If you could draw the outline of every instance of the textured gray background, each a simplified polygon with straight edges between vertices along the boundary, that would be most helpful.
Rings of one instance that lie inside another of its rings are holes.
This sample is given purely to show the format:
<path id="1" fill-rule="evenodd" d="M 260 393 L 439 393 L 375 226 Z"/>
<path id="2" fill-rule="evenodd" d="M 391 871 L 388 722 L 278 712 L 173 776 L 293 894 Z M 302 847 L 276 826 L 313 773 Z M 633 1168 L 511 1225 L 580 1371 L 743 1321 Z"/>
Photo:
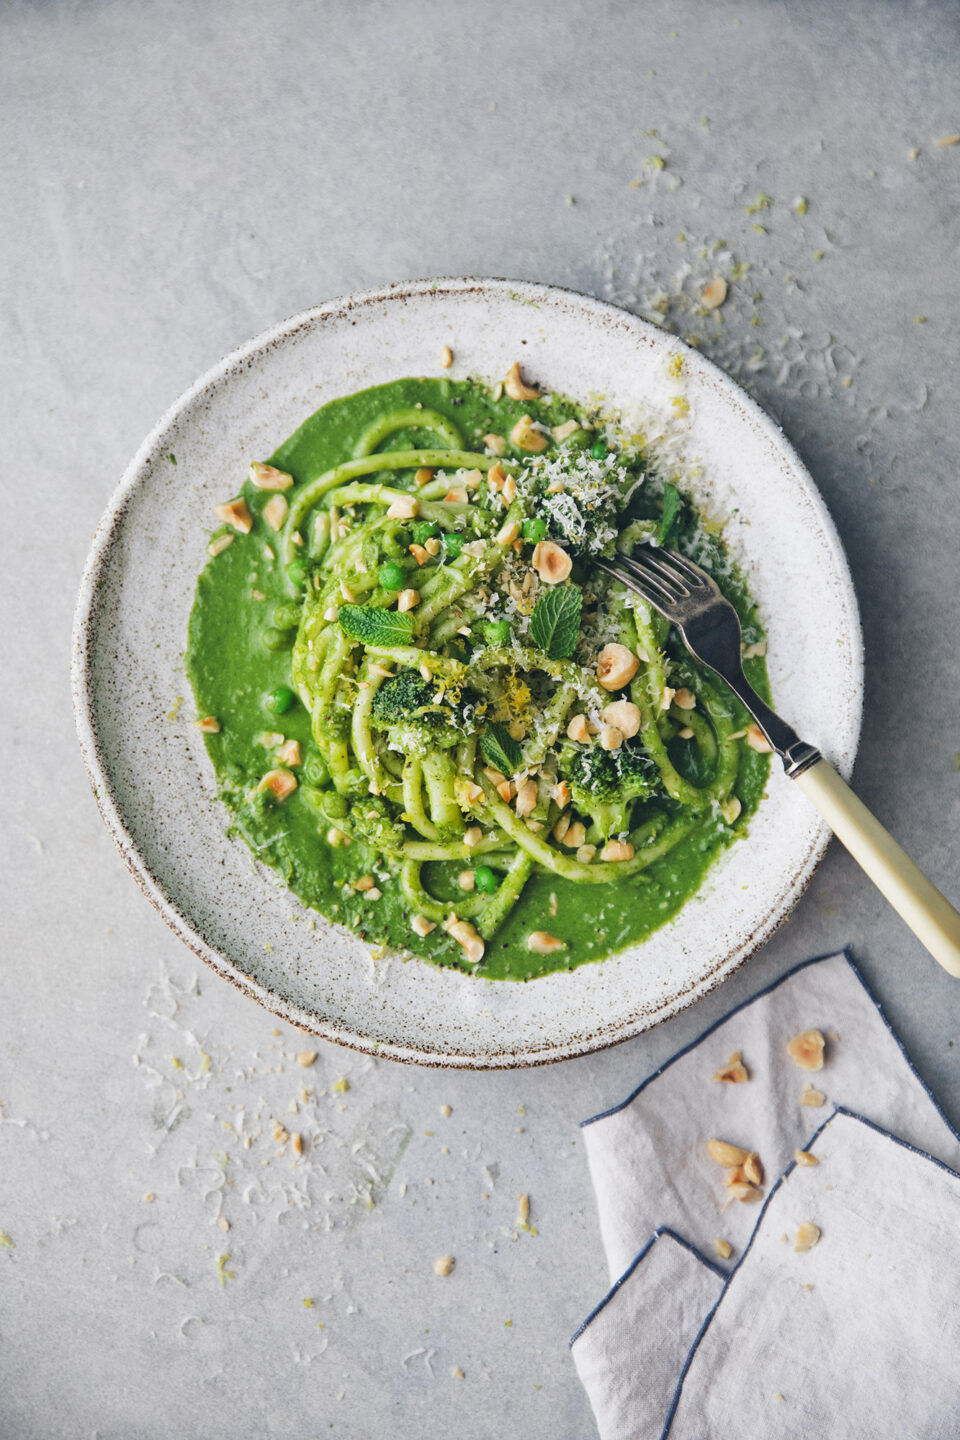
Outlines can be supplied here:
<path id="1" fill-rule="evenodd" d="M 743 379 L 782 422 L 820 484 L 848 550 L 864 614 L 869 683 L 857 788 L 936 880 L 957 895 L 960 780 L 958 405 L 958 148 L 934 143 L 960 127 L 957 6 L 945 4 L 723 3 L 305 3 L 8 3 L 0 16 L 0 87 L 8 128 L 1 154 L 0 431 L 3 437 L 4 969 L 0 1030 L 0 1286 L 0 1434 L 3 1440 L 251 1435 L 588 1437 L 593 1427 L 564 1343 L 606 1284 L 577 1120 L 615 1100 L 676 1047 L 793 962 L 847 941 L 952 1119 L 959 1122 L 957 988 L 920 950 L 845 856 L 833 848 L 789 924 L 724 990 L 657 1032 L 602 1055 L 529 1074 L 478 1076 L 419 1072 L 325 1048 L 309 1073 L 290 1058 L 303 1042 L 193 962 L 128 879 L 95 812 L 74 742 L 67 673 L 73 599 L 90 535 L 124 465 L 161 410 L 219 355 L 282 316 L 337 293 L 418 275 L 484 273 L 554 281 L 667 316 Z M 689 293 L 718 265 L 742 277 L 713 328 L 676 296 L 683 264 Z M 294 1170 L 269 1138 L 272 1115 L 312 1136 L 309 1157 Z M 513 1228 L 517 1192 L 530 1192 L 536 1236 Z M 315 1093 L 295 1118 L 288 1108 L 306 1079 Z M 455 1253 L 456 1273 L 439 1281 L 432 1260 Z M 761 190 L 775 204 L 747 214 Z"/>

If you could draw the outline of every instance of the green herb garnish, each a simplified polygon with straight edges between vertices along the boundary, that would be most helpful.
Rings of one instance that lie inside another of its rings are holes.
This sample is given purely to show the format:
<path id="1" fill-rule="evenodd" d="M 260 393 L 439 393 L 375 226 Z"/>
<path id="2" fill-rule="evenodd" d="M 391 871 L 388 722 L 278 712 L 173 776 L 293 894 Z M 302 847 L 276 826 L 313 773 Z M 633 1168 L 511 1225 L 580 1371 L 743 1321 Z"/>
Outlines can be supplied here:
<path id="1" fill-rule="evenodd" d="M 385 647 L 408 644 L 412 638 L 415 624 L 413 616 L 407 612 L 400 612 L 348 604 L 339 608 L 338 619 L 343 632 L 348 638 L 368 646 Z"/>
<path id="2" fill-rule="evenodd" d="M 483 757 L 490 766 L 508 776 L 512 776 L 520 769 L 522 762 L 522 752 L 520 746 L 503 726 L 496 722 L 490 722 L 480 736 L 479 745 Z"/>
<path id="3" fill-rule="evenodd" d="M 534 644 L 552 659 L 567 659 L 575 650 L 579 634 L 583 594 L 577 586 L 569 584 L 546 590 L 537 601 L 530 618 L 530 636 Z"/>

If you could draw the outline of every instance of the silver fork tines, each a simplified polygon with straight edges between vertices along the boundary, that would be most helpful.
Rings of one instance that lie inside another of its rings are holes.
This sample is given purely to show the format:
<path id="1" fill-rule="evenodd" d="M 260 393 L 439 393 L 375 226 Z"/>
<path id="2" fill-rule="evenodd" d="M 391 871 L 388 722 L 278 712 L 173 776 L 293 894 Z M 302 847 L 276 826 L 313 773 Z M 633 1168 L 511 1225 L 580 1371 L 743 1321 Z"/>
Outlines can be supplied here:
<path id="1" fill-rule="evenodd" d="M 820 759 L 819 751 L 799 739 L 795 732 L 759 697 L 744 677 L 741 660 L 741 630 L 737 612 L 705 571 L 676 551 L 646 544 L 637 547 L 631 555 L 618 555 L 612 560 L 597 559 L 596 565 L 638 595 L 677 629 L 692 656 L 724 680 L 754 719 L 773 749 L 779 754 L 789 775 L 796 776 Z"/>

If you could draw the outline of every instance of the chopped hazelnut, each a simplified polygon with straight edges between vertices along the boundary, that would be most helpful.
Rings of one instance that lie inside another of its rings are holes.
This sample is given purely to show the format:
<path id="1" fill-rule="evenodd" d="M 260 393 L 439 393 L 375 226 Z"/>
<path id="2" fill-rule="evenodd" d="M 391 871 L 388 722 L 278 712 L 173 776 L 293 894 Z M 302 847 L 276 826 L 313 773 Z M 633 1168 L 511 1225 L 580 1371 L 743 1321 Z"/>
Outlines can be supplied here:
<path id="1" fill-rule="evenodd" d="M 763 1167 L 759 1157 L 755 1152 L 750 1152 L 743 1164 L 744 1179 L 758 1186 L 763 1185 L 764 1174 Z"/>
<path id="2" fill-rule="evenodd" d="M 288 739 L 277 751 L 276 756 L 277 760 L 287 767 L 298 767 L 302 764 L 301 748 L 299 742 L 294 739 Z"/>
<path id="3" fill-rule="evenodd" d="M 297 780 L 290 770 L 277 768 L 266 773 L 260 781 L 258 789 L 269 791 L 280 804 L 297 789 Z"/>
<path id="4" fill-rule="evenodd" d="M 538 388 L 525 384 L 521 375 L 519 364 L 515 361 L 508 371 L 503 383 L 505 391 L 511 399 L 522 402 L 530 401 L 539 398 L 540 392 Z"/>
<path id="5" fill-rule="evenodd" d="M 450 346 L 446 345 L 442 348 L 440 361 L 442 368 L 448 369 L 452 365 L 453 359 L 453 353 Z"/>
<path id="6" fill-rule="evenodd" d="M 585 864 L 591 864 L 596 857 L 597 849 L 597 845 L 587 844 L 582 844 L 577 848 L 575 856 L 578 863 Z"/>
<path id="7" fill-rule="evenodd" d="M 212 538 L 208 544 L 207 549 L 208 553 L 211 557 L 215 557 L 220 554 L 233 543 L 234 535 L 229 533 L 223 533 Z"/>
<path id="8" fill-rule="evenodd" d="M 581 428 L 578 421 L 571 419 L 562 424 L 552 428 L 551 433 L 553 438 L 557 443 L 561 443 Z"/>
<path id="9" fill-rule="evenodd" d="M 701 302 L 706 310 L 714 310 L 722 306 L 727 297 L 728 289 L 726 280 L 721 276 L 711 281 L 703 290 L 701 296 Z"/>
<path id="10" fill-rule="evenodd" d="M 462 839 L 466 847 L 471 848 L 480 843 L 482 836 L 482 831 L 480 826 L 473 826 L 467 828 Z"/>
<path id="11" fill-rule="evenodd" d="M 314 1064 L 318 1056 L 318 1052 L 314 1051 L 298 1052 L 297 1059 L 298 1064 L 303 1068 L 309 1068 Z"/>
<path id="12" fill-rule="evenodd" d="M 601 727 L 599 734 L 600 746 L 607 751 L 613 751 L 621 747 L 625 737 L 619 728 L 608 724 Z"/>
<path id="13" fill-rule="evenodd" d="M 558 843 L 563 841 L 571 825 L 571 816 L 566 810 L 557 820 L 551 832 L 553 837 Z"/>
<path id="14" fill-rule="evenodd" d="M 487 480 L 489 489 L 498 493 L 502 491 L 507 477 L 506 473 L 498 462 L 491 467 L 487 475 Z"/>
<path id="15" fill-rule="evenodd" d="M 615 691 L 623 688 L 633 677 L 639 667 L 639 661 L 632 651 L 622 644 L 611 643 L 604 646 L 599 653 L 596 673 L 599 684 L 608 691 Z"/>
<path id="16" fill-rule="evenodd" d="M 546 436 L 537 428 L 529 415 L 524 413 L 517 421 L 510 431 L 510 440 L 516 448 L 529 453 L 540 453 L 547 447 L 548 441 Z"/>
<path id="17" fill-rule="evenodd" d="M 414 477 L 415 484 L 420 488 L 430 482 L 434 475 L 434 470 L 429 468 L 424 467 L 416 470 Z"/>
<path id="18" fill-rule="evenodd" d="M 390 519 L 408 519 L 415 518 L 419 513 L 419 502 L 415 496 L 403 494 L 397 497 L 390 505 L 385 516 Z"/>
<path id="19" fill-rule="evenodd" d="M 825 1104 L 827 1097 L 823 1092 L 808 1084 L 801 1093 L 799 1103 L 802 1107 L 820 1108 Z"/>
<path id="20" fill-rule="evenodd" d="M 566 948 L 566 942 L 545 931 L 536 931 L 529 934 L 527 938 L 527 948 L 533 953 L 543 955 L 555 953 Z"/>
<path id="21" fill-rule="evenodd" d="M 733 825 L 739 817 L 742 811 L 742 804 L 738 797 L 731 795 L 719 805 L 721 814 L 725 822 L 729 825 Z"/>
<path id="22" fill-rule="evenodd" d="M 551 541 L 539 541 L 533 550 L 532 563 L 540 578 L 546 584 L 553 585 L 561 583 L 569 577 L 572 567 L 572 559 L 562 547 Z"/>
<path id="23" fill-rule="evenodd" d="M 206 716 L 198 722 L 198 727 L 203 733 L 210 734 L 220 733 L 221 727 L 219 720 L 213 716 Z"/>
<path id="24" fill-rule="evenodd" d="M 465 892 L 471 892 L 475 890 L 475 872 L 472 870 L 465 870 L 460 873 L 458 877 L 458 884 L 460 889 Z"/>
<path id="25" fill-rule="evenodd" d="M 749 1078 L 749 1074 L 742 1060 L 740 1052 L 736 1052 L 730 1056 L 726 1065 L 716 1072 L 711 1078 L 712 1082 L 733 1083 L 745 1083 Z"/>
<path id="26" fill-rule="evenodd" d="M 727 1240 L 722 1238 L 718 1238 L 713 1241 L 714 1250 L 720 1258 L 725 1260 L 730 1258 L 733 1252 L 733 1248 Z"/>
<path id="27" fill-rule="evenodd" d="M 797 1230 L 794 1241 L 793 1248 L 795 1252 L 806 1252 L 815 1246 L 821 1238 L 821 1233 L 818 1227 L 809 1220 L 801 1223 Z"/>
<path id="28" fill-rule="evenodd" d="M 577 820 L 570 824 L 561 843 L 567 848 L 572 849 L 577 849 L 584 844 L 586 836 L 586 830 L 583 822 Z"/>
<path id="29" fill-rule="evenodd" d="M 425 917 L 418 914 L 413 917 L 411 921 L 411 927 L 416 934 L 422 938 L 429 934 L 436 928 L 436 924 Z"/>
<path id="30" fill-rule="evenodd" d="M 499 456 L 503 456 L 506 452 L 507 444 L 505 438 L 501 435 L 494 433 L 488 433 L 483 437 L 486 450 L 490 453 Z"/>
<path id="31" fill-rule="evenodd" d="M 641 721 L 641 714 L 639 708 L 630 701 L 622 700 L 608 704 L 602 712 L 602 718 L 607 725 L 615 727 L 624 738 L 632 738 L 639 732 Z"/>
<path id="32" fill-rule="evenodd" d="M 801 1068 L 808 1071 L 820 1071 L 823 1067 L 823 1055 L 825 1044 L 824 1036 L 819 1030 L 810 1029 L 796 1035 L 787 1042 L 787 1051 L 794 1063 Z"/>
<path id="33" fill-rule="evenodd" d="M 251 463 L 249 479 L 255 488 L 266 491 L 280 491 L 288 489 L 293 485 L 293 476 L 267 464 L 259 462 Z"/>
<path id="34" fill-rule="evenodd" d="M 750 1152 L 728 1142 L 710 1138 L 707 1143 L 707 1149 L 711 1159 L 725 1168 L 731 1168 L 742 1165 L 747 1159 Z"/>
<path id="35" fill-rule="evenodd" d="M 518 788 L 515 808 L 518 816 L 523 817 L 531 813 L 537 802 L 537 785 L 533 779 L 528 778 L 522 782 Z"/>
<path id="36" fill-rule="evenodd" d="M 264 520 L 276 533 L 281 530 L 289 512 L 289 505 L 284 495 L 278 493 L 271 496 L 263 508 L 262 514 Z"/>
<path id="37" fill-rule="evenodd" d="M 631 860 L 635 854 L 634 846 L 629 841 L 612 840 L 607 842 L 599 852 L 600 860 L 608 862 L 622 862 Z"/>
<path id="38" fill-rule="evenodd" d="M 472 924 L 466 921 L 457 921 L 448 928 L 448 932 L 463 948 L 467 961 L 471 964 L 478 964 L 483 957 L 485 950 L 485 943 Z"/>
<path id="39" fill-rule="evenodd" d="M 696 695 L 689 689 L 684 687 L 675 690 L 673 696 L 673 702 L 677 707 L 687 710 L 696 708 Z"/>
<path id="40" fill-rule="evenodd" d="M 454 1257 L 448 1255 L 439 1258 L 435 1260 L 433 1268 L 436 1275 L 444 1277 L 449 1275 L 453 1270 L 456 1264 Z"/>
<path id="41" fill-rule="evenodd" d="M 567 737 L 580 743 L 587 743 L 590 738 L 590 731 L 587 717 L 583 714 L 576 714 L 568 723 L 566 731 Z"/>
<path id="42" fill-rule="evenodd" d="M 428 551 L 423 546 L 415 542 L 409 546 L 409 551 L 415 559 L 418 565 L 423 566 L 430 558 Z"/>
<path id="43" fill-rule="evenodd" d="M 795 1149 L 794 1156 L 795 1161 L 798 1166 L 808 1167 L 818 1165 L 819 1161 L 818 1157 L 811 1152 L 805 1150 Z"/>
<path id="44" fill-rule="evenodd" d="M 251 531 L 253 522 L 249 508 L 245 499 L 241 498 L 229 502 L 215 505 L 214 511 L 218 519 L 229 525 L 239 533 L 247 534 Z"/>
<path id="45" fill-rule="evenodd" d="M 742 1203 L 752 1203 L 761 1199 L 763 1193 L 760 1188 L 748 1182 L 744 1181 L 729 1186 L 728 1193 L 731 1200 L 737 1200 Z"/>
<path id="46" fill-rule="evenodd" d="M 759 753 L 771 753 L 771 747 L 759 727 L 753 722 L 747 729 L 745 739 L 745 743 L 752 749 Z"/>
<path id="47" fill-rule="evenodd" d="M 397 603 L 397 608 L 399 612 L 405 612 L 414 609 L 420 602 L 420 593 L 418 589 L 408 588 L 399 592 Z"/>

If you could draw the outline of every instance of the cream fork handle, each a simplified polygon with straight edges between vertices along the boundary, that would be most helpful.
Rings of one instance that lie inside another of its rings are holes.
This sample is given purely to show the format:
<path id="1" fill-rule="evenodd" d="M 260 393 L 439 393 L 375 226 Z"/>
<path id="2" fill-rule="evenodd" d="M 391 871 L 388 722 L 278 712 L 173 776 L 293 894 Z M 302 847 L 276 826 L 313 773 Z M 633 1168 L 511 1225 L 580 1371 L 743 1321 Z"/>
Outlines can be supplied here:
<path id="1" fill-rule="evenodd" d="M 960 978 L 960 914 L 926 877 L 847 785 L 828 762 L 822 759 L 795 777 L 795 782 L 827 822 L 833 831 L 928 951 L 951 975 Z"/>

